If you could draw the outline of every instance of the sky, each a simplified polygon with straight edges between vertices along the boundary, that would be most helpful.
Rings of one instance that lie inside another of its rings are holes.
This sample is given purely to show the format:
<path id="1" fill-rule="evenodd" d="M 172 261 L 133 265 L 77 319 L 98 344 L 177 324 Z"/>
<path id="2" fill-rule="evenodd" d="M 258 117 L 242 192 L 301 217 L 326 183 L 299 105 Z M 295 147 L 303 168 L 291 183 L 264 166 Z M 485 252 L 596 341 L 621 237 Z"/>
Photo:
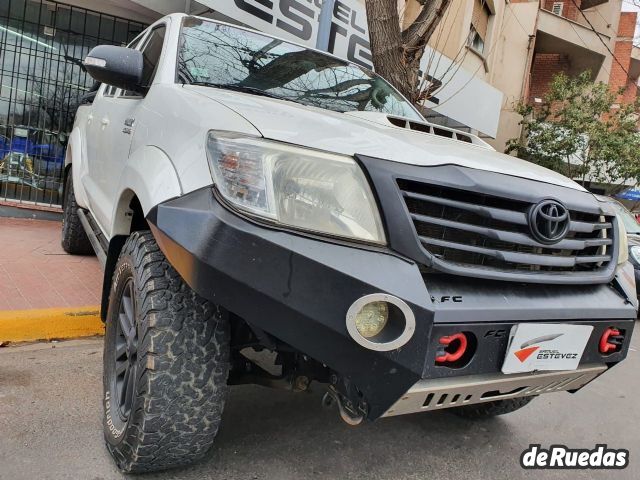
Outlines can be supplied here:
<path id="1" fill-rule="evenodd" d="M 640 12 L 640 0 L 623 0 L 622 11 L 631 11 Z M 640 14 L 639 16 L 639 20 L 636 26 L 635 45 L 640 46 Z"/>
<path id="2" fill-rule="evenodd" d="M 622 10 L 625 11 L 636 11 L 640 12 L 640 7 L 636 6 L 640 4 L 640 0 L 623 0 L 623 5 Z"/>

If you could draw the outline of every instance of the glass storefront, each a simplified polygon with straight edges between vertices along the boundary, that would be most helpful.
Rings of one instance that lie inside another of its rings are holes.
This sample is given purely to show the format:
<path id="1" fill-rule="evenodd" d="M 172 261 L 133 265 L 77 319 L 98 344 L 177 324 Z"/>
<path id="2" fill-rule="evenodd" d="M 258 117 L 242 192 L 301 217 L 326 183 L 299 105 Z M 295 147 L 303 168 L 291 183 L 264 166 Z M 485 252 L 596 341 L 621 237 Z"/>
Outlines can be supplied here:
<path id="1" fill-rule="evenodd" d="M 99 44 L 125 45 L 145 28 L 144 24 L 48 0 L 0 0 L 0 200 L 55 206 L 61 204 L 63 164 L 66 141 L 72 127 L 76 108 L 93 85 L 93 81 L 83 68 L 81 61 L 93 47 Z"/>

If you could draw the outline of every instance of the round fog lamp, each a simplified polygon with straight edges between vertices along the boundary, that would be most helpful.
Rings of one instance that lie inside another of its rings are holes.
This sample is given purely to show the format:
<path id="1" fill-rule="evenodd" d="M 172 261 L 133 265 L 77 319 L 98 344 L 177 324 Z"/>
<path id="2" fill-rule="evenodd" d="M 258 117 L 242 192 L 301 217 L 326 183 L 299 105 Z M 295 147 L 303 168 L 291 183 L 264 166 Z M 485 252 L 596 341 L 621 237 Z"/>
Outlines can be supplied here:
<path id="1" fill-rule="evenodd" d="M 398 349 L 405 345 L 413 336 L 416 326 L 415 317 L 411 309 L 403 300 L 390 294 L 374 293 L 358 298 L 349 308 L 345 319 L 348 333 L 355 342 L 368 349 L 378 351 L 389 351 Z"/>
<path id="2" fill-rule="evenodd" d="M 383 330 L 387 323 L 389 314 L 388 303 L 379 301 L 365 304 L 355 316 L 355 325 L 359 333 L 364 337 L 368 339 L 376 336 Z"/>

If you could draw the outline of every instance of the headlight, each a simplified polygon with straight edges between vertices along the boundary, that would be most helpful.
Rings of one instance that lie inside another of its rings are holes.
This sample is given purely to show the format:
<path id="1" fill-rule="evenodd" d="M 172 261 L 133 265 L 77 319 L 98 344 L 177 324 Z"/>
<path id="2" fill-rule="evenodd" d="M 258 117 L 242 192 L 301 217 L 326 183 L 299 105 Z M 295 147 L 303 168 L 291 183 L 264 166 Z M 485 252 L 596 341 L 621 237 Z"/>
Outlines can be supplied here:
<path id="1" fill-rule="evenodd" d="M 635 261 L 637 265 L 640 265 L 640 246 L 631 246 L 628 251 L 629 252 L 629 256 Z"/>
<path id="2" fill-rule="evenodd" d="M 616 220 L 618 225 L 618 246 L 619 250 L 618 265 L 625 263 L 629 260 L 627 233 L 623 223 L 620 218 L 616 216 Z"/>
<path id="3" fill-rule="evenodd" d="M 224 198 L 240 209 L 290 227 L 335 236 L 382 244 L 385 240 L 382 224 L 374 197 L 362 170 L 352 158 L 333 154 L 295 147 L 255 137 L 250 137 L 227 133 L 210 132 L 207 141 L 207 153 L 213 177 L 218 189 Z"/>

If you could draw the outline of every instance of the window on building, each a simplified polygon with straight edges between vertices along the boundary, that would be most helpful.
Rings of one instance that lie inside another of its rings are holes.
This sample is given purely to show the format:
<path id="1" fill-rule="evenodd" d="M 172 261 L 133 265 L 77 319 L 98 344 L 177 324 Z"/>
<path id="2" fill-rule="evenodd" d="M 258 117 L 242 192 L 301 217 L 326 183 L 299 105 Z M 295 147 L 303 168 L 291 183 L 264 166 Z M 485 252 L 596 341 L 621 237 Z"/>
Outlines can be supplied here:
<path id="1" fill-rule="evenodd" d="M 562 2 L 554 2 L 552 6 L 552 13 L 553 13 L 557 15 L 562 16 L 563 12 L 564 3 Z"/>
<path id="2" fill-rule="evenodd" d="M 482 54 L 484 53 L 487 36 L 489 19 L 490 19 L 491 13 L 486 3 L 486 0 L 474 0 L 474 5 L 471 24 L 467 44 L 476 51 Z"/>
<path id="3" fill-rule="evenodd" d="M 484 40 L 472 24 L 470 30 L 468 42 L 468 45 L 478 52 L 480 53 L 484 53 Z"/>

